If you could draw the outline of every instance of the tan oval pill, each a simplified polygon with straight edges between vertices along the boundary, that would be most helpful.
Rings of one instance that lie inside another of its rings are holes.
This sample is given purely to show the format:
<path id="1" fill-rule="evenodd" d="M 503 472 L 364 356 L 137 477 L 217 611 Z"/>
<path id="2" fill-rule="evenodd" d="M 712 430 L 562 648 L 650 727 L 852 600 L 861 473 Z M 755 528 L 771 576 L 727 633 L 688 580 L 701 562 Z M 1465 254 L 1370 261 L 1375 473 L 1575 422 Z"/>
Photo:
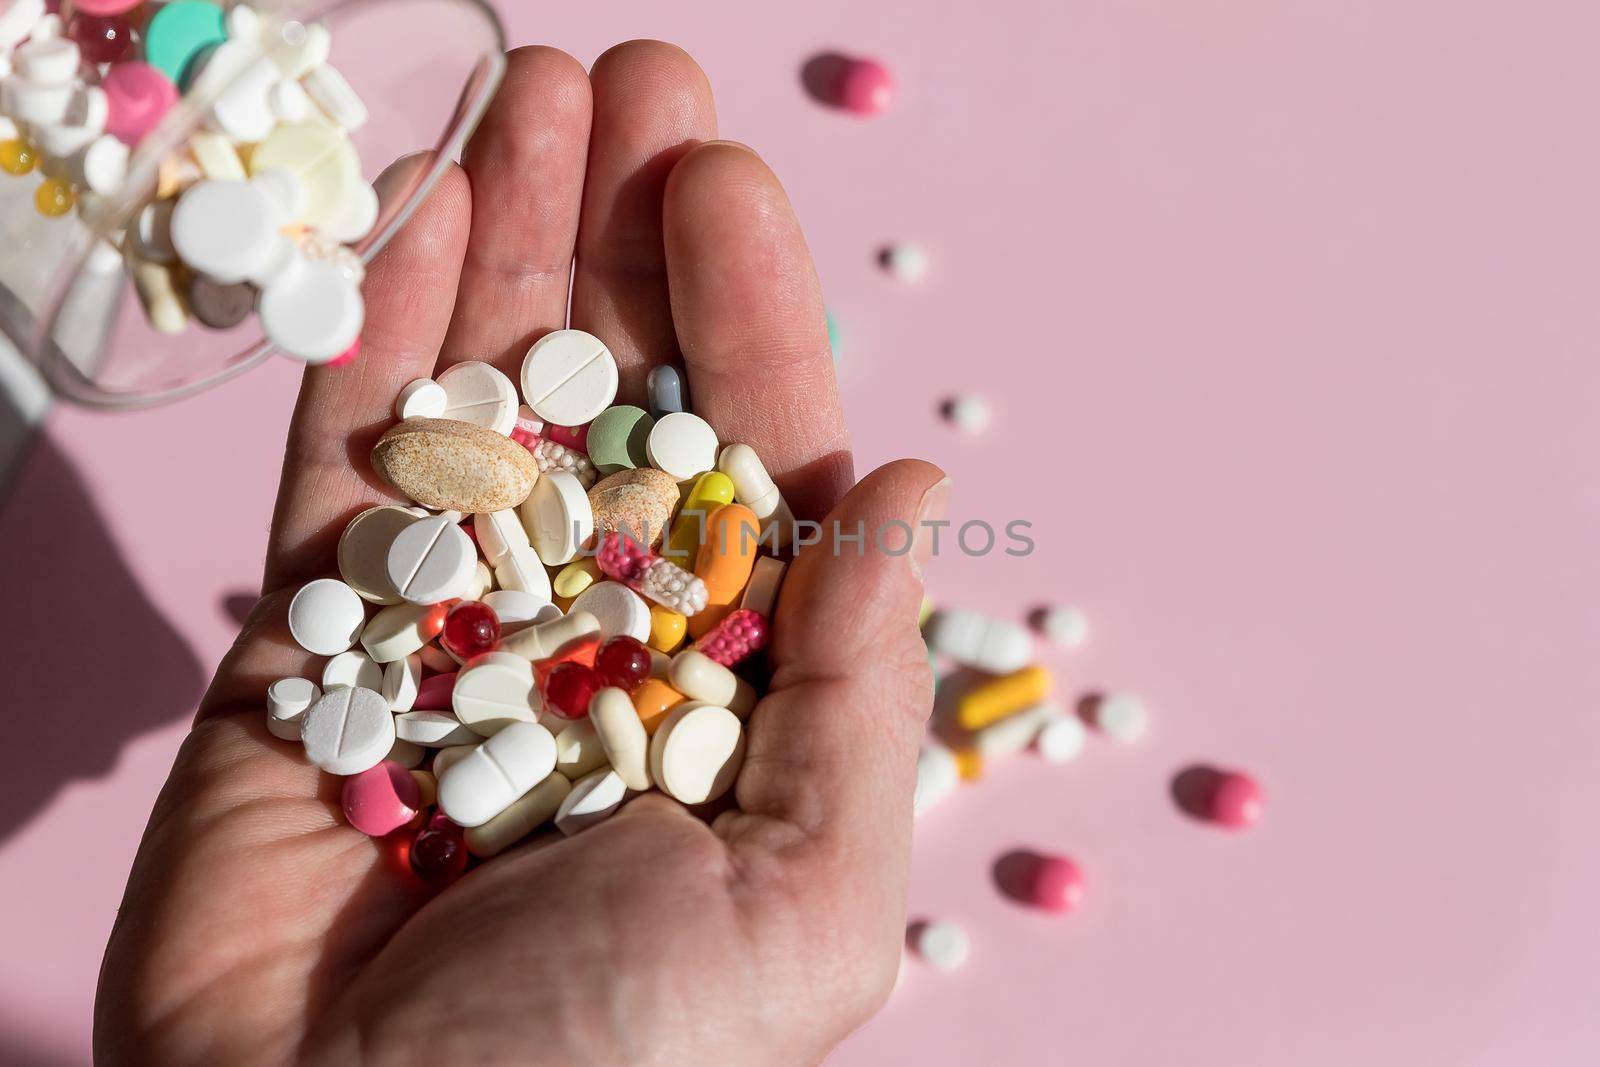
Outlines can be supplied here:
<path id="1" fill-rule="evenodd" d="M 515 507 L 527 498 L 539 476 L 536 461 L 524 446 L 490 429 L 463 422 L 441 419 L 411 418 L 389 429 L 374 447 L 371 458 L 376 471 L 386 482 L 420 503 L 436 509 L 474 513 L 499 511 Z"/>
<path id="2" fill-rule="evenodd" d="M 635 541 L 654 549 L 660 544 L 680 499 L 678 483 L 665 472 L 650 467 L 620 471 L 605 478 L 588 490 L 594 530 L 601 535 L 620 531 Z"/>
<path id="3" fill-rule="evenodd" d="M 505 810 L 482 825 L 465 830 L 465 839 L 470 853 L 481 858 L 492 857 L 526 837 L 543 824 L 551 820 L 571 789 L 570 781 L 557 770 L 542 780 Z"/>
<path id="4" fill-rule="evenodd" d="M 742 762 L 745 746 L 742 724 L 736 716 L 726 708 L 696 702 L 682 705 L 672 711 L 656 731 L 650 746 L 650 775 L 661 790 L 684 804 L 698 804 L 718 798 L 733 785 Z"/>
<path id="5" fill-rule="evenodd" d="M 642 791 L 651 786 L 648 765 L 649 738 L 627 692 L 618 687 L 604 687 L 591 698 L 588 717 L 612 767 L 629 790 Z"/>

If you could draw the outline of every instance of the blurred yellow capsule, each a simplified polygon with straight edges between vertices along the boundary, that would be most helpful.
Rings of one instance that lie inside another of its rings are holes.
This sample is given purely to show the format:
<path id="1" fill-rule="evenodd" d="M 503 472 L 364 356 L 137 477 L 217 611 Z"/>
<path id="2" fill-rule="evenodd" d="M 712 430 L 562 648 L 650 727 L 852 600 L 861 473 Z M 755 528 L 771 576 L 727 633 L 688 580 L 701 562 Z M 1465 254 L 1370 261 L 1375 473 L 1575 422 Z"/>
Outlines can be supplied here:
<path id="1" fill-rule="evenodd" d="M 974 731 L 1011 714 L 1038 703 L 1048 697 L 1052 683 L 1051 675 L 1044 667 L 1035 665 L 1000 676 L 980 685 L 960 697 L 957 707 L 957 721 L 963 729 Z"/>

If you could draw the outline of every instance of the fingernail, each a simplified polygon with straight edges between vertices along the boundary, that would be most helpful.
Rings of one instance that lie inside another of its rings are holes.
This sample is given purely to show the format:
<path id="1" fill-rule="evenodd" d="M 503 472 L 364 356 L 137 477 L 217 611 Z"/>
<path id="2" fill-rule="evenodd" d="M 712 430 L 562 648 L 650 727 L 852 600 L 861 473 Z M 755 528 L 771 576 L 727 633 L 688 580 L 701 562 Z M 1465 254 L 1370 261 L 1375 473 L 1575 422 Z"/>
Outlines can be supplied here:
<path id="1" fill-rule="evenodd" d="M 702 142 L 701 147 L 712 146 L 720 146 L 737 148 L 756 156 L 760 158 L 759 153 L 749 145 L 742 142 L 726 139 L 714 139 Z"/>
<path id="2" fill-rule="evenodd" d="M 936 524 L 942 523 L 947 513 L 952 479 L 946 476 L 925 490 L 919 503 L 915 525 L 915 538 L 909 558 L 914 573 L 919 581 L 924 579 L 928 563 L 935 550 L 939 528 Z"/>

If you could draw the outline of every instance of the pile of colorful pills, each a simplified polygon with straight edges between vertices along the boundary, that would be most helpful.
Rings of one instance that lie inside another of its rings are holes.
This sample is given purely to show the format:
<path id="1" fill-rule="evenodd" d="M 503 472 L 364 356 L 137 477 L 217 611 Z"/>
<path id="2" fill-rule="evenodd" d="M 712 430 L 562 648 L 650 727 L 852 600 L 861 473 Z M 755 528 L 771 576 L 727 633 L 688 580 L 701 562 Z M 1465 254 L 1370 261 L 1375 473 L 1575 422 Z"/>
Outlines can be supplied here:
<path id="1" fill-rule="evenodd" d="M 689 806 L 714 801 L 729 791 L 743 759 L 745 722 L 759 697 L 750 665 L 771 639 L 769 622 L 787 565 L 775 556 L 792 534 L 792 516 L 753 448 L 721 443 L 708 422 L 684 408 L 683 381 L 674 369 L 650 376 L 650 410 L 615 404 L 617 363 L 599 338 L 565 329 L 543 337 L 526 353 L 518 385 L 488 363 L 464 362 L 400 391 L 396 422 L 371 452 L 376 473 L 415 504 L 374 506 L 352 519 L 337 546 L 339 577 L 314 580 L 295 593 L 287 620 L 297 643 L 325 660 L 319 680 L 281 678 L 268 691 L 268 730 L 301 743 L 309 761 L 344 779 L 344 809 L 351 827 L 373 836 L 406 835 L 412 864 L 425 878 L 449 879 L 475 857 L 491 857 L 549 823 L 568 836 L 605 820 L 630 797 L 654 788 Z"/>
<path id="2" fill-rule="evenodd" d="M 363 321 L 361 259 L 347 246 L 368 234 L 379 216 L 378 195 L 361 177 L 360 161 L 348 135 L 369 117 L 360 98 L 329 60 L 331 36 L 322 24 L 271 23 L 247 2 L 224 8 L 207 0 L 67 0 L 57 12 L 44 0 L 0 0 L 0 168 L 12 175 L 43 174 L 33 202 L 42 215 L 59 216 L 76 209 L 85 217 L 128 194 L 145 200 L 124 231 L 107 238 L 106 255 L 120 254 L 151 326 L 164 334 L 179 334 L 193 321 L 212 329 L 230 329 L 255 312 L 268 339 L 285 353 L 310 362 L 326 362 L 353 350 Z M 130 157 L 186 93 L 210 104 L 185 145 L 162 160 L 154 190 L 127 188 Z"/>

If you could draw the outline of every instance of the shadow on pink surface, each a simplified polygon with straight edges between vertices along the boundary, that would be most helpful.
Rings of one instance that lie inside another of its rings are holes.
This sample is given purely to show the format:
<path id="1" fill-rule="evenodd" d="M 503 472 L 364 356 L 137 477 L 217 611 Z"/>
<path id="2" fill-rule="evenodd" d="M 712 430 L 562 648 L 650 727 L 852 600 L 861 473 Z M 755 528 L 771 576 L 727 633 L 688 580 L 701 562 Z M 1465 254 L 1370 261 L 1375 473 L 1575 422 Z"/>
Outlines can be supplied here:
<path id="1" fill-rule="evenodd" d="M 43 706 L 12 709 L 43 717 L 48 728 L 27 731 L 26 758 L 16 760 L 0 785 L 0 803 L 10 815 L 0 833 L 0 845 L 46 808 L 67 782 L 103 777 L 112 770 L 126 741 L 193 713 L 203 689 L 204 673 L 196 656 L 152 602 L 130 572 L 74 466 L 41 433 L 21 463 L 14 481 L 0 498 L 0 550 L 10 562 L 3 577 L 9 611 L 0 615 L 0 644 L 5 650 L 12 691 Z M 0 406 L 0 420 L 10 415 Z"/>

